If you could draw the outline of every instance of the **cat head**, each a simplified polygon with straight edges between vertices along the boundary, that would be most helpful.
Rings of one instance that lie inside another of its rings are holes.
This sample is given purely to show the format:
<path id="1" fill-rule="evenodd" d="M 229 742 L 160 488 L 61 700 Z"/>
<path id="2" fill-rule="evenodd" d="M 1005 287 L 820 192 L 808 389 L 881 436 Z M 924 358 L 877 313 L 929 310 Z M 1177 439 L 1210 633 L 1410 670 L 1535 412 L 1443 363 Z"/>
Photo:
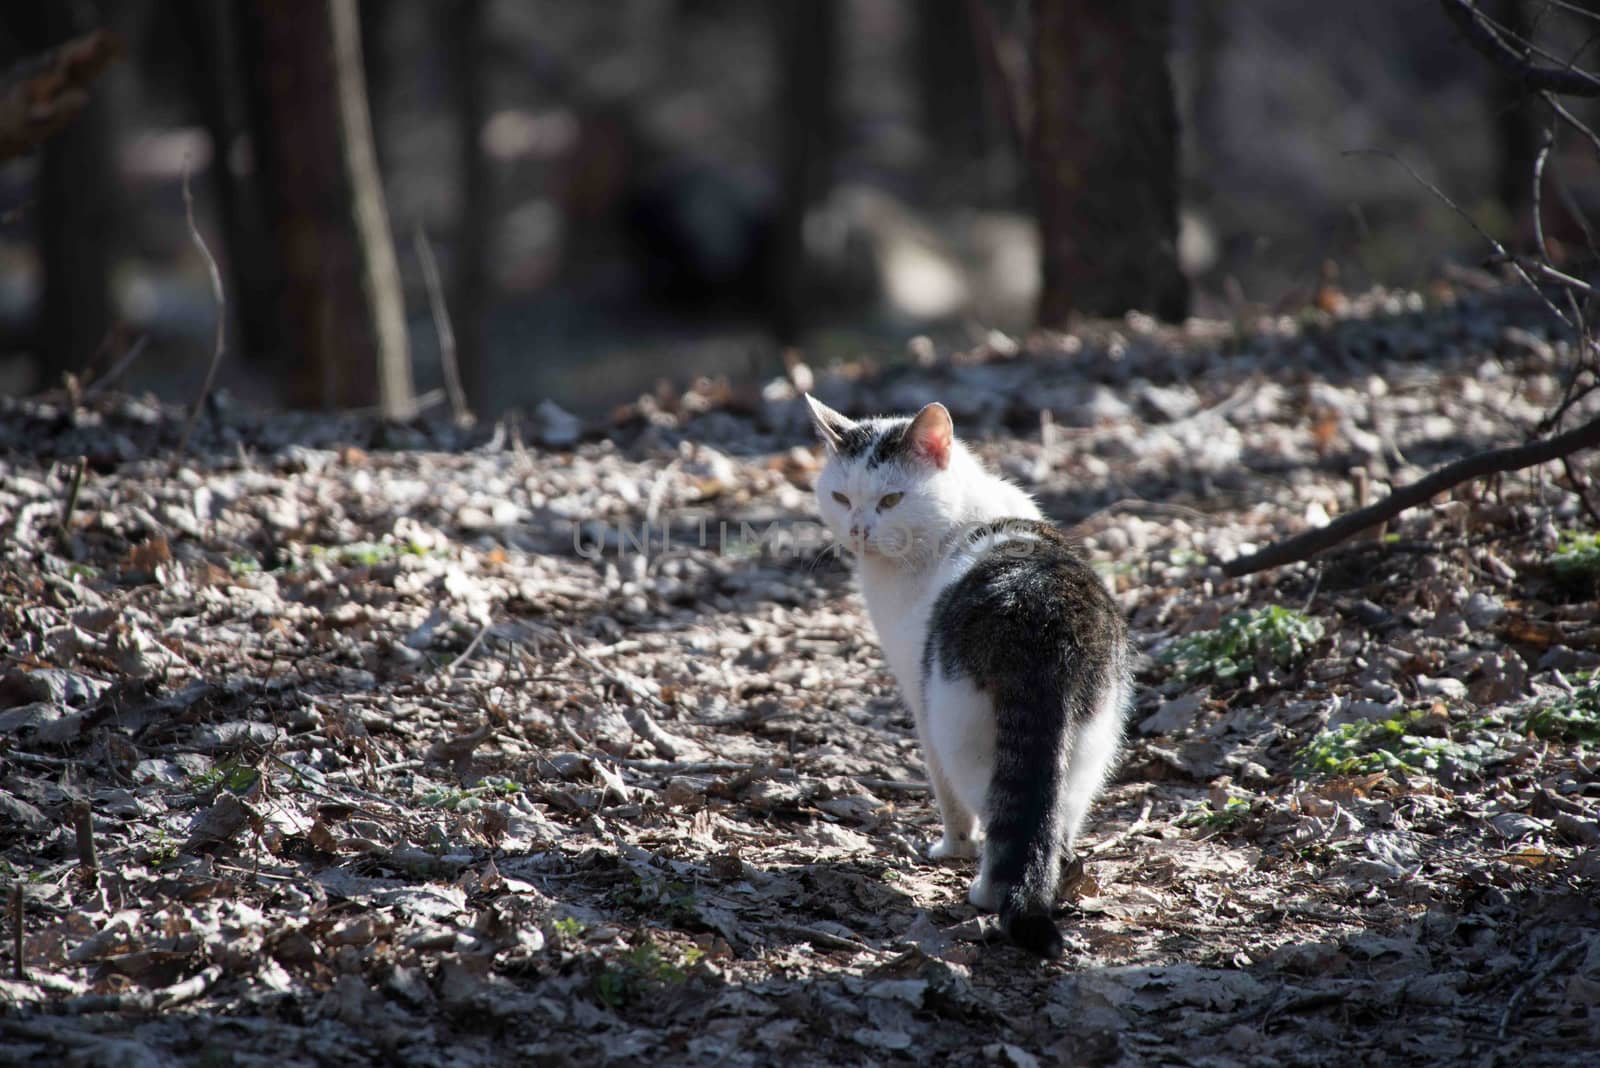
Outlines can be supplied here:
<path id="1" fill-rule="evenodd" d="M 882 417 L 853 421 L 807 394 L 814 425 L 829 454 L 816 488 L 820 514 L 840 544 L 860 556 L 912 560 L 935 547 L 953 523 L 960 497 L 959 470 L 963 456 L 948 410 L 938 402 L 927 405 L 912 417 Z"/>

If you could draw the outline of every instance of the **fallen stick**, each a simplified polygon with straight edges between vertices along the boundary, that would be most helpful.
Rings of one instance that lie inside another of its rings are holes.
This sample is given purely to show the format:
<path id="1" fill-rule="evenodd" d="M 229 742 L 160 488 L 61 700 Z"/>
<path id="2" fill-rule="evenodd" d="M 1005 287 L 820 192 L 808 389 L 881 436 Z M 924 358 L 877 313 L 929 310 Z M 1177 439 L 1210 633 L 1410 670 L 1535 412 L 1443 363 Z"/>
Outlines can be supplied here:
<path id="1" fill-rule="evenodd" d="M 1367 507 L 1345 514 L 1325 525 L 1282 540 L 1256 552 L 1220 564 L 1224 573 L 1233 578 L 1304 560 L 1367 529 L 1384 522 L 1446 490 L 1484 476 L 1523 469 L 1563 457 L 1581 450 L 1600 446 L 1600 415 L 1567 432 L 1521 445 L 1478 452 L 1435 470 L 1420 480 L 1392 491 L 1387 497 Z"/>
<path id="2" fill-rule="evenodd" d="M 98 878 L 98 860 L 93 831 L 92 812 L 88 804 L 80 801 L 73 808 L 74 824 L 80 868 L 91 883 Z"/>
<path id="3" fill-rule="evenodd" d="M 20 880 L 12 883 L 11 900 L 11 910 L 13 926 L 13 978 L 21 982 L 27 978 L 24 956 L 24 888 Z"/>

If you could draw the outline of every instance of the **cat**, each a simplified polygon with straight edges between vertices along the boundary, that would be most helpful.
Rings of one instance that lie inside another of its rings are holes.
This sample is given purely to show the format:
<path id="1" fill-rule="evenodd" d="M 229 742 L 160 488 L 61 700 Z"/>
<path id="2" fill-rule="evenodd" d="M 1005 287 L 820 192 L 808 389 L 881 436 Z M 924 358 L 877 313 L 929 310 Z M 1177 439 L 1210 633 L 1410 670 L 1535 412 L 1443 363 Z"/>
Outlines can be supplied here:
<path id="1" fill-rule="evenodd" d="M 1064 858 L 1071 857 L 1086 813 L 1116 763 L 1132 691 L 1126 623 L 1100 578 L 1025 491 L 992 473 L 954 435 L 952 418 L 943 404 L 929 404 L 913 416 L 852 420 L 807 395 L 814 425 L 828 455 L 815 487 L 822 519 L 856 559 L 861 589 L 883 653 L 911 710 L 943 826 L 943 837 L 928 852 L 932 859 L 982 856 L 968 899 L 980 909 L 997 912 L 1009 940 L 1045 958 L 1060 957 L 1064 940 L 1051 917 Z"/>

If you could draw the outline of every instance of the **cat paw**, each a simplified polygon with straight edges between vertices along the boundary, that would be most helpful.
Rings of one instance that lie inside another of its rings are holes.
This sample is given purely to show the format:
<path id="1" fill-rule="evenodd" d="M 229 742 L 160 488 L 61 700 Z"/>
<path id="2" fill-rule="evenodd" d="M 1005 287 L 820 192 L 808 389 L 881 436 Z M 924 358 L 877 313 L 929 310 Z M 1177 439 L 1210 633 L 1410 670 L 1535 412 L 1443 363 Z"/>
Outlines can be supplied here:
<path id="1" fill-rule="evenodd" d="M 981 910 L 991 912 L 998 912 L 1000 904 L 1000 896 L 988 878 L 986 874 L 980 874 L 971 884 L 968 897 L 970 904 Z"/>
<path id="2" fill-rule="evenodd" d="M 940 860 L 954 858 L 968 859 L 977 857 L 981 850 L 981 842 L 970 836 L 953 836 L 947 833 L 939 842 L 930 847 L 928 854 L 931 860 Z"/>

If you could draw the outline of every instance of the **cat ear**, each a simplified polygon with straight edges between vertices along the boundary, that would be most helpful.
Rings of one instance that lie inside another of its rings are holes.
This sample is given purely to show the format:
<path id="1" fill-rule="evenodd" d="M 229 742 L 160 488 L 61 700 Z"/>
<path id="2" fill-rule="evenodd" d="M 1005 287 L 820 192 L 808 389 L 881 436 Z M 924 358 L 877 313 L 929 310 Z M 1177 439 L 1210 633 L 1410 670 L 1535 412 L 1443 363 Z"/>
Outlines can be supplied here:
<path id="1" fill-rule="evenodd" d="M 844 437 L 856 428 L 857 424 L 845 416 L 832 409 L 808 393 L 804 395 L 812 416 L 813 422 L 819 437 L 830 451 L 838 452 L 842 445 Z"/>
<path id="2" fill-rule="evenodd" d="M 948 467 L 953 441 L 953 426 L 950 414 L 942 404 L 935 402 L 927 405 L 919 412 L 905 431 L 903 440 L 915 455 L 941 469 Z"/>

